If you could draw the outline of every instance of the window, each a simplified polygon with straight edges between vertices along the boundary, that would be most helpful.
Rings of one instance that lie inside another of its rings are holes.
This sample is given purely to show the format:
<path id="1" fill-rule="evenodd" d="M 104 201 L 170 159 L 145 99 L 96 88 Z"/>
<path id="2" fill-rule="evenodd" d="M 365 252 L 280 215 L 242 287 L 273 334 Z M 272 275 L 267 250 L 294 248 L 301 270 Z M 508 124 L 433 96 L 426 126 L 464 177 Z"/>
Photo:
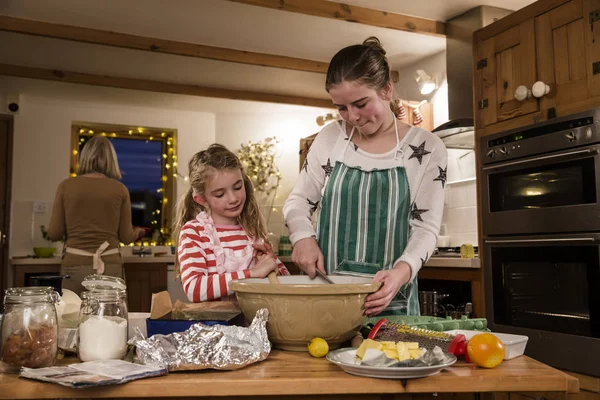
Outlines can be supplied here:
<path id="1" fill-rule="evenodd" d="M 170 228 L 172 220 L 172 206 L 168 201 L 174 197 L 175 182 L 177 178 L 176 131 L 172 130 L 88 123 L 73 123 L 72 129 L 70 174 L 75 177 L 78 167 L 78 156 L 89 139 L 95 135 L 101 135 L 107 137 L 112 143 L 115 148 L 122 176 L 121 182 L 128 188 L 130 194 L 132 210 L 132 224 L 136 226 L 149 227 L 153 232 L 146 240 L 145 245 L 155 244 L 171 245 Z"/>

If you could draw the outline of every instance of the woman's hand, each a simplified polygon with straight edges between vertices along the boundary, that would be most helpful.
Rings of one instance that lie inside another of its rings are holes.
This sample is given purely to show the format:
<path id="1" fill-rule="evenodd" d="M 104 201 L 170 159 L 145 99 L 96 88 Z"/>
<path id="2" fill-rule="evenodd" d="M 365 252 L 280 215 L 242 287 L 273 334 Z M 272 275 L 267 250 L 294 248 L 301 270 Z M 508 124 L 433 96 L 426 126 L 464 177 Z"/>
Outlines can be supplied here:
<path id="1" fill-rule="evenodd" d="M 276 259 L 266 254 L 257 256 L 257 263 L 250 270 L 250 274 L 252 278 L 264 278 L 272 271 L 277 271 L 277 264 Z"/>
<path id="2" fill-rule="evenodd" d="M 378 271 L 374 277 L 373 282 L 382 282 L 382 285 L 378 291 L 366 297 L 365 304 L 365 313 L 367 316 L 371 316 L 379 314 L 387 307 L 403 285 L 409 281 L 412 271 L 408 263 L 401 261 L 390 270 Z"/>
<path id="3" fill-rule="evenodd" d="M 147 228 L 139 227 L 135 227 L 137 235 L 137 239 L 135 240 L 138 240 L 145 236 L 148 231 L 149 233 L 149 229 Z"/>
<path id="4" fill-rule="evenodd" d="M 292 261 L 303 271 L 308 275 L 311 279 L 315 277 L 317 268 L 326 274 L 324 267 L 324 257 L 315 238 L 308 238 L 302 239 L 295 243 L 292 253 Z"/>

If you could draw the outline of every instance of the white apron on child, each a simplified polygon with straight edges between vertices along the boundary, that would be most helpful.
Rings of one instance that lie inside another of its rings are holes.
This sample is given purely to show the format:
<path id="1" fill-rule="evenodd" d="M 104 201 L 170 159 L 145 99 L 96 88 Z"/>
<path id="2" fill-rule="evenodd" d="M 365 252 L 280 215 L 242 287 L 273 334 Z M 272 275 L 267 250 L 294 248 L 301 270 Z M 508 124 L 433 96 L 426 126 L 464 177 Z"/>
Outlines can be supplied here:
<path id="1" fill-rule="evenodd" d="M 241 271 L 252 268 L 256 263 L 256 250 L 252 245 L 252 240 L 247 244 L 245 248 L 240 250 L 235 250 L 223 247 L 220 240 L 216 227 L 212 218 L 205 212 L 200 212 L 196 218 L 203 226 L 205 234 L 209 238 L 216 260 L 216 269 L 219 274 L 235 272 Z"/>

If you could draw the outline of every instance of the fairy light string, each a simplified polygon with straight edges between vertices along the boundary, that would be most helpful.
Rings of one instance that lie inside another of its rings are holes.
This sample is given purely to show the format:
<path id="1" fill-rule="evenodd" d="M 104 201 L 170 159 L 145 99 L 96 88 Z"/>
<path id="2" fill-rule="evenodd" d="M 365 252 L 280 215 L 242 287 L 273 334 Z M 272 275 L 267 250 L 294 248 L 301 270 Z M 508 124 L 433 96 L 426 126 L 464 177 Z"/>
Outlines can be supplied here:
<path id="1" fill-rule="evenodd" d="M 172 246 L 173 242 L 171 236 L 170 221 L 172 205 L 169 196 L 174 195 L 176 179 L 181 176 L 186 182 L 188 177 L 183 177 L 178 171 L 177 142 L 177 130 L 163 130 L 154 128 L 111 126 L 78 125 L 73 127 L 73 133 L 71 149 L 70 177 L 77 177 L 79 148 L 88 140 L 95 135 L 100 135 L 110 139 L 114 138 L 138 140 L 143 140 L 147 143 L 152 142 L 162 142 L 161 162 L 162 166 L 161 187 L 156 191 L 161 195 L 159 201 L 160 206 L 151 212 L 153 217 L 150 228 L 153 232 L 158 227 L 161 221 L 158 240 L 144 240 L 137 243 L 146 246 L 162 245 Z M 130 246 L 134 246 L 133 242 Z"/>

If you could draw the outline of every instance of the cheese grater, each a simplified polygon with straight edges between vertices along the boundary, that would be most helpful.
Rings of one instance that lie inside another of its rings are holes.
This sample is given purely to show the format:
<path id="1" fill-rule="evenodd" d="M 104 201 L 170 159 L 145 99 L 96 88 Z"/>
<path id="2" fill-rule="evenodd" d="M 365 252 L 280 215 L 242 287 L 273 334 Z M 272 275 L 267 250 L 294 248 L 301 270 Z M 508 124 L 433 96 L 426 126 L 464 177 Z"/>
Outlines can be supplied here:
<path id="1" fill-rule="evenodd" d="M 432 350 L 437 346 L 441 348 L 444 352 L 454 353 L 454 345 L 451 352 L 451 344 L 460 340 L 464 340 L 464 335 L 459 335 L 455 336 L 451 334 L 420 328 L 410 326 L 391 323 L 384 318 L 378 321 L 370 331 L 368 338 L 379 341 L 410 342 L 415 342 L 419 343 L 419 347 Z"/>

